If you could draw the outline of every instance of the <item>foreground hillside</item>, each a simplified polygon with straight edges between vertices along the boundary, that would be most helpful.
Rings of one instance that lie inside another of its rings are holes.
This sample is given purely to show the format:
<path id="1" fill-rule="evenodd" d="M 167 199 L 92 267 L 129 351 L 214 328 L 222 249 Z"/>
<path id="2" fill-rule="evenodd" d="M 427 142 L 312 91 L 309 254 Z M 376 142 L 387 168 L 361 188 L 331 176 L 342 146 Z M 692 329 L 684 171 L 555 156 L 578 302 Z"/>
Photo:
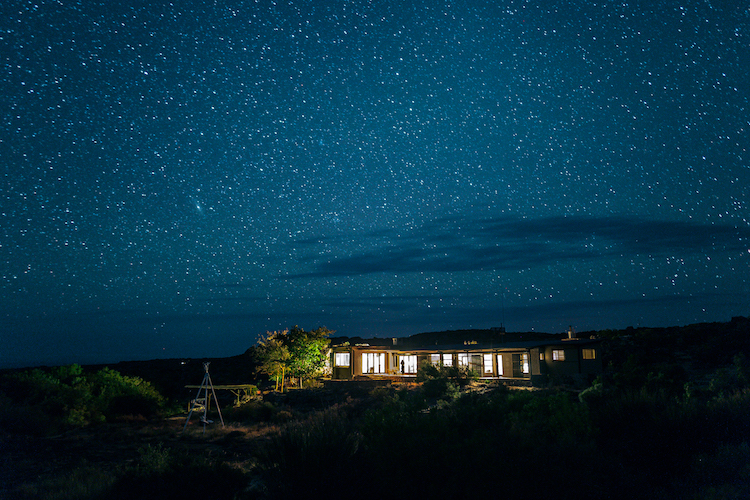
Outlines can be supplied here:
<path id="1" fill-rule="evenodd" d="M 355 492 L 358 498 L 381 498 L 393 495 L 417 497 L 466 498 L 478 492 L 500 491 L 504 496 L 524 497 L 540 491 L 558 498 L 749 498 L 750 490 L 750 320 L 737 317 L 730 322 L 661 329 L 636 329 L 585 333 L 603 338 L 607 372 L 582 393 L 560 388 L 524 392 L 469 379 L 449 379 L 439 372 L 419 384 L 374 388 L 340 383 L 336 389 L 312 388 L 280 394 L 263 390 L 262 398 L 233 407 L 231 399 L 221 403 L 226 427 L 221 427 L 217 412 L 209 416 L 215 422 L 204 428 L 194 417 L 184 433 L 186 399 L 152 399 L 149 415 L 135 414 L 137 396 L 154 396 L 150 388 L 180 391 L 173 379 L 199 384 L 203 369 L 198 361 L 178 360 L 120 364 L 101 374 L 102 366 L 31 373 L 27 379 L 44 381 L 26 395 L 12 392 L 18 373 L 4 373 L 0 432 L 4 464 L 0 498 L 195 498 L 324 498 L 335 492 Z M 250 352 L 237 357 L 212 360 L 214 384 L 251 382 Z M 97 422 L 52 422 L 52 416 L 82 403 L 91 394 L 105 419 Z M 96 384 L 103 382 L 120 387 L 126 397 L 112 407 Z M 18 418 L 49 410 L 48 419 Z M 43 426 L 55 424 L 53 435 Z M 78 399 L 66 401 L 62 393 Z"/>

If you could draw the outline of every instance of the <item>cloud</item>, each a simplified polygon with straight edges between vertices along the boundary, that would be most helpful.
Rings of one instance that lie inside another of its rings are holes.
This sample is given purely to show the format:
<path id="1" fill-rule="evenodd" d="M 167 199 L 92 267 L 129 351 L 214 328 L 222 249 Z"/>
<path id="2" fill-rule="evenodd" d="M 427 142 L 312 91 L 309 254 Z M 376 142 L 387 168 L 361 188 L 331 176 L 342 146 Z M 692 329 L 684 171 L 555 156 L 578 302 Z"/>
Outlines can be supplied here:
<path id="1" fill-rule="evenodd" d="M 490 270 L 520 270 L 569 261 L 581 261 L 621 255 L 655 255 L 671 252 L 683 255 L 707 251 L 745 250 L 750 239 L 750 228 L 618 217 L 553 217 L 536 219 L 480 218 L 455 217 L 434 220 L 417 229 L 404 233 L 396 230 L 372 232 L 356 241 L 342 237 L 310 239 L 298 242 L 299 246 L 312 248 L 323 243 L 329 246 L 368 248 L 343 256 L 310 259 L 313 271 L 288 276 L 287 278 L 351 276 L 379 273 L 452 272 Z"/>

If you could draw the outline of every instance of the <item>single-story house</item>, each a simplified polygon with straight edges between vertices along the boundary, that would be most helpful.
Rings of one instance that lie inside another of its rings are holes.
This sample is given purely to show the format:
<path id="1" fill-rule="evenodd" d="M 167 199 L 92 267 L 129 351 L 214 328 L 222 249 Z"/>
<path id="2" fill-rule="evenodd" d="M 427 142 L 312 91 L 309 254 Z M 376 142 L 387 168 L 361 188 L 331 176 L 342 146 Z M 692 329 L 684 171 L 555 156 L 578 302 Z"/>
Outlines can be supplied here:
<path id="1" fill-rule="evenodd" d="M 475 372 L 480 379 L 496 379 L 510 384 L 527 385 L 544 385 L 551 380 L 563 380 L 567 378 L 592 378 L 603 371 L 603 367 L 599 347 L 600 341 L 596 339 L 579 339 L 572 335 L 564 339 L 551 337 L 546 340 L 516 340 L 484 342 L 466 340 L 459 344 L 421 345 L 410 342 L 401 342 L 395 338 L 387 342 L 379 341 L 374 345 L 365 342 L 353 344 L 333 344 L 331 348 L 331 379 L 336 380 L 388 379 L 394 381 L 415 379 L 422 364 L 464 367 Z"/>

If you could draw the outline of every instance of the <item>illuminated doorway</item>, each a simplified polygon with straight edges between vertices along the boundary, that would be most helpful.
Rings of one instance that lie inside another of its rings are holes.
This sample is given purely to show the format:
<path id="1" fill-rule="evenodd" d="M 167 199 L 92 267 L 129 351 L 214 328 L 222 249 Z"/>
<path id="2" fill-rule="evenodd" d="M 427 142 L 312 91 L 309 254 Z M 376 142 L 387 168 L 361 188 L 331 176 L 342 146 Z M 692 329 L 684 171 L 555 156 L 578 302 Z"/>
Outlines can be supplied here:
<path id="1" fill-rule="evenodd" d="M 362 374 L 380 374 L 385 373 L 385 353 L 362 353 Z"/>
<path id="2" fill-rule="evenodd" d="M 401 355 L 399 361 L 399 373 L 404 374 L 417 374 L 417 355 Z"/>
<path id="3" fill-rule="evenodd" d="M 484 376 L 492 376 L 494 373 L 492 359 L 492 354 L 484 354 L 483 356 L 484 372 Z"/>

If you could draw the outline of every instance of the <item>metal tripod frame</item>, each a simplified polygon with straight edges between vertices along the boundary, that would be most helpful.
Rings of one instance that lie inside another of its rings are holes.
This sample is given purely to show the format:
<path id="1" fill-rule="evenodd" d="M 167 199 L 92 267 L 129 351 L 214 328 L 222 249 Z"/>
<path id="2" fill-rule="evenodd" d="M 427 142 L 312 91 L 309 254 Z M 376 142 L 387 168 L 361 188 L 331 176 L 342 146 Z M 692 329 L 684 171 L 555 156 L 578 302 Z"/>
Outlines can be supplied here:
<path id="1" fill-rule="evenodd" d="M 224 423 L 220 408 L 209 372 L 209 366 L 210 362 L 203 362 L 205 373 L 203 380 L 199 388 L 195 399 L 191 400 L 190 408 L 183 430 L 186 429 L 194 410 L 203 408 L 203 415 L 200 420 L 203 425 L 204 434 L 206 425 L 213 422 L 207 419 L 211 396 L 213 397 L 220 419 L 223 428 Z M 203 396 L 201 399 L 201 392 L 203 392 Z"/>

